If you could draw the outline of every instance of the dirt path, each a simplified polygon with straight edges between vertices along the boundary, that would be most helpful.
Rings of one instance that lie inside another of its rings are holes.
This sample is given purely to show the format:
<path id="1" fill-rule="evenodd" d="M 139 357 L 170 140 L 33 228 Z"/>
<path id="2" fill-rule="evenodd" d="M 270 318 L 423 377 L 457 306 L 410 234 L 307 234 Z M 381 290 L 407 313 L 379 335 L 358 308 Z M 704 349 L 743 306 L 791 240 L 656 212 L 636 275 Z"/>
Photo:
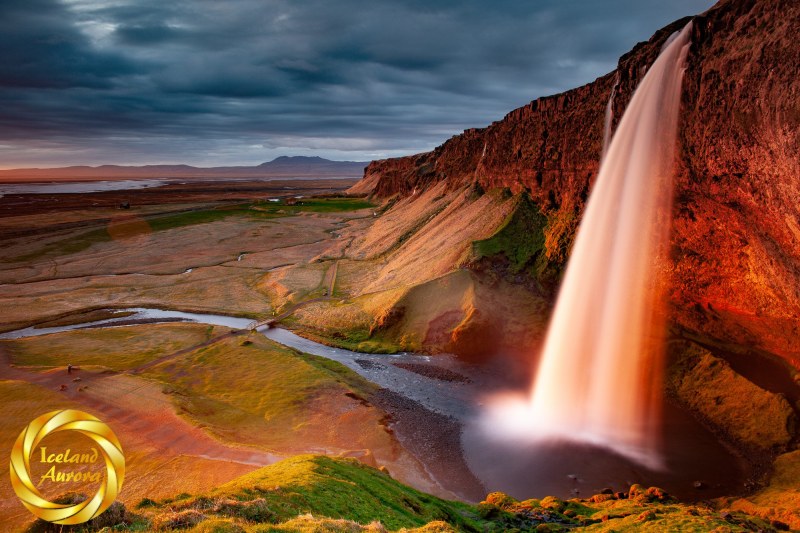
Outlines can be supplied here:
<path id="1" fill-rule="evenodd" d="M 339 260 L 334 260 L 334 264 L 331 268 L 329 276 L 330 278 L 328 290 L 327 294 L 332 298 L 334 295 L 334 290 L 337 277 Z"/>
<path id="2" fill-rule="evenodd" d="M 252 323 L 249 327 L 250 331 L 265 326 L 272 327 L 280 322 L 290 316 L 299 309 L 310 304 L 322 301 L 329 301 L 334 299 L 333 293 L 335 286 L 338 270 L 338 260 L 335 260 L 333 265 L 326 275 L 329 279 L 328 282 L 327 295 L 304 300 L 293 305 L 279 315 L 258 321 Z"/>
<path id="3" fill-rule="evenodd" d="M 127 373 L 135 375 L 141 374 L 145 370 L 153 367 L 163 362 L 176 358 L 180 356 L 214 344 L 222 340 L 248 333 L 246 330 L 231 330 L 233 331 L 212 338 L 199 344 L 194 345 L 150 361 L 133 369 L 128 370 Z"/>

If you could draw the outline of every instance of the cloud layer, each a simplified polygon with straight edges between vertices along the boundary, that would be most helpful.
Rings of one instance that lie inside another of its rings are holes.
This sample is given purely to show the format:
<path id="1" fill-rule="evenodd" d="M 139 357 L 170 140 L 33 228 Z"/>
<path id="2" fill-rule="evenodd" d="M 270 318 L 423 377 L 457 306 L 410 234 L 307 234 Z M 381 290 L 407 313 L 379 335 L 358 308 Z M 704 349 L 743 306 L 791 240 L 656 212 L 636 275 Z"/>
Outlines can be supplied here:
<path id="1" fill-rule="evenodd" d="M 613 69 L 619 56 L 669 21 L 710 8 L 712 0 L 571 0 L 498 0 L 492 3 L 479 0 L 225 0 L 9 0 L 0 6 L 0 167 L 74 164 L 187 162 L 193 164 L 255 164 L 282 154 L 364 160 L 428 150 L 467 127 L 482 126 L 535 98 L 581 85 Z"/>

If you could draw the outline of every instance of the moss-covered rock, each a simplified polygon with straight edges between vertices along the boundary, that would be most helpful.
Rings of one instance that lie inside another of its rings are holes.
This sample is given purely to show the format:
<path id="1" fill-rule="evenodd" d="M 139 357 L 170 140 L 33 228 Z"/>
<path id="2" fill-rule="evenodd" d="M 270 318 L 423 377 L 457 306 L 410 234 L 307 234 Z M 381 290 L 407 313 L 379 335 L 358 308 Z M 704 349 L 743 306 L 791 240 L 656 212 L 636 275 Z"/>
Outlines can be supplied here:
<path id="1" fill-rule="evenodd" d="M 796 414 L 784 396 L 764 390 L 735 372 L 728 363 L 696 344 L 689 342 L 675 345 L 673 349 L 678 355 L 678 361 L 670 367 L 668 375 L 668 388 L 677 399 L 719 432 L 741 447 L 748 449 L 770 451 L 783 451 L 793 439 L 797 425 Z"/>

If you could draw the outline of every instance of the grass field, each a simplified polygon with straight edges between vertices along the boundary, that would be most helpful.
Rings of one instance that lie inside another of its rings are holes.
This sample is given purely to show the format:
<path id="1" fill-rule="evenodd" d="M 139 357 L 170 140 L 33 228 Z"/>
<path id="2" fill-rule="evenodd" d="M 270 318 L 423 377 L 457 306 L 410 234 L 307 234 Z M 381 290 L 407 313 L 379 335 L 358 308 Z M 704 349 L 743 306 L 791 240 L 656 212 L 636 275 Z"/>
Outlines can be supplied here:
<path id="1" fill-rule="evenodd" d="M 296 204 L 288 205 L 282 201 L 278 202 L 262 201 L 235 203 L 202 207 L 175 213 L 146 215 L 138 216 L 134 213 L 127 213 L 112 220 L 109 224 L 84 231 L 77 231 L 65 234 L 62 238 L 53 239 L 43 246 L 19 255 L 4 256 L 1 261 L 5 263 L 13 263 L 34 261 L 43 257 L 51 257 L 79 253 L 98 243 L 195 225 L 216 222 L 232 216 L 238 216 L 258 220 L 267 220 L 280 217 L 297 215 L 304 212 L 321 213 L 336 213 L 354 211 L 375 207 L 372 203 L 360 198 L 332 197 L 330 198 L 309 198 L 298 200 Z"/>
<path id="2" fill-rule="evenodd" d="M 38 367 L 63 367 L 69 364 L 77 366 L 97 366 L 119 371 L 135 368 L 152 360 L 201 343 L 228 331 L 226 327 L 194 324 L 166 323 L 141 326 L 123 326 L 111 328 L 81 329 L 55 334 L 12 340 L 1 340 L 0 344 L 8 350 L 15 365 Z"/>
<path id="3" fill-rule="evenodd" d="M 294 451 L 316 447 L 341 450 L 369 449 L 378 454 L 391 448 L 391 438 L 379 423 L 384 413 L 364 405 L 356 398 L 367 398 L 375 388 L 349 369 L 337 363 L 280 346 L 258 334 L 252 334 L 246 337 L 229 338 L 158 365 L 146 371 L 145 376 L 167 384 L 174 401 L 194 422 L 208 428 L 211 432 L 228 441 L 260 446 L 273 450 Z"/>

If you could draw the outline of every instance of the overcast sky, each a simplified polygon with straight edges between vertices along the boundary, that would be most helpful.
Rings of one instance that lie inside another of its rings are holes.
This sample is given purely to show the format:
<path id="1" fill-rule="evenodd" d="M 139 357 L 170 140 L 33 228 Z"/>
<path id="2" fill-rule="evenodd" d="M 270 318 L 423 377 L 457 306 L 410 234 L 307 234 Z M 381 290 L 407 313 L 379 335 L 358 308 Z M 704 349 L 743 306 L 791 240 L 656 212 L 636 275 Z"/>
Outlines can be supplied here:
<path id="1" fill-rule="evenodd" d="M 614 69 L 619 56 L 663 26 L 683 16 L 700 13 L 713 4 L 711 0 L 73 0 L 0 0 L 0 168 L 114 163 L 123 164 L 185 163 L 198 165 L 255 164 L 283 155 L 313 155 L 342 160 L 368 160 L 429 150 L 467 127 L 482 127 L 535 98 L 578 86 Z"/>

